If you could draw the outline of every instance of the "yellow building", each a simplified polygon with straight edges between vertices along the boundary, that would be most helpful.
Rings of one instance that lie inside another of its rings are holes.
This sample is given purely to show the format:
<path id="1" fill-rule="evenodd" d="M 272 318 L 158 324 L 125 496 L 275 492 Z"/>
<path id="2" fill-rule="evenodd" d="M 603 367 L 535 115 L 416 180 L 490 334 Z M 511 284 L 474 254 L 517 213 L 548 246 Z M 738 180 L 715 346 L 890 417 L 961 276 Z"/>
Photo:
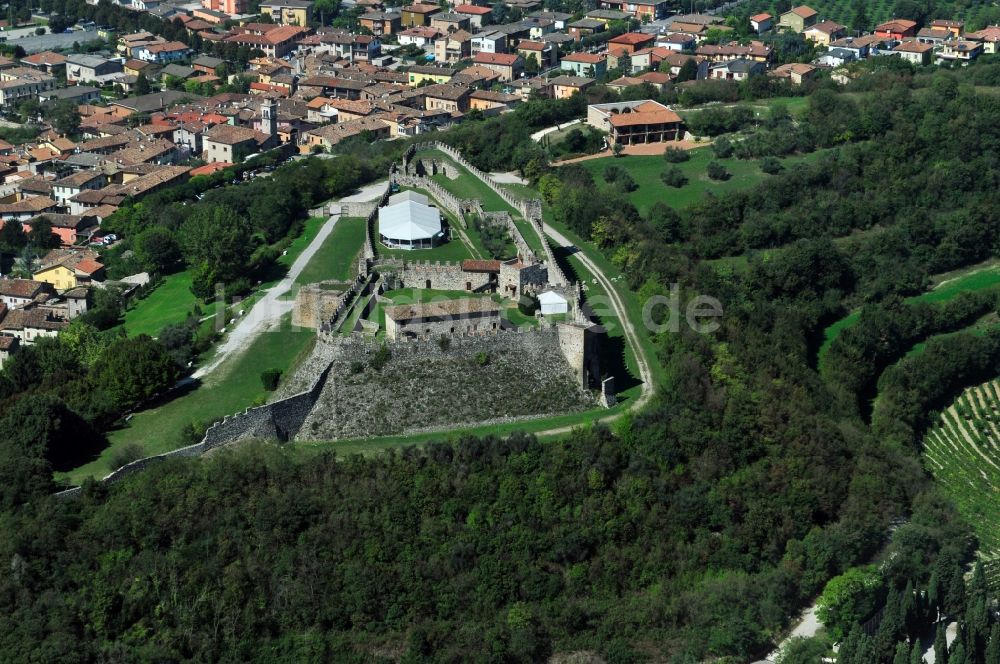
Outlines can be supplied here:
<path id="1" fill-rule="evenodd" d="M 104 266 L 96 260 L 98 254 L 89 250 L 54 249 L 43 258 L 41 267 L 33 273 L 33 280 L 50 284 L 58 291 L 64 291 L 91 284 L 95 281 L 102 281 L 104 277 Z"/>
<path id="2" fill-rule="evenodd" d="M 265 0 L 259 4 L 261 13 L 270 16 L 275 23 L 284 25 L 307 26 L 312 17 L 313 2 L 309 0 Z"/>
<path id="3" fill-rule="evenodd" d="M 441 84 L 449 82 L 456 72 L 456 69 L 442 67 L 430 66 L 414 66 L 409 69 L 408 74 L 409 78 L 408 82 L 411 87 L 418 87 L 422 85 L 435 84 Z"/>

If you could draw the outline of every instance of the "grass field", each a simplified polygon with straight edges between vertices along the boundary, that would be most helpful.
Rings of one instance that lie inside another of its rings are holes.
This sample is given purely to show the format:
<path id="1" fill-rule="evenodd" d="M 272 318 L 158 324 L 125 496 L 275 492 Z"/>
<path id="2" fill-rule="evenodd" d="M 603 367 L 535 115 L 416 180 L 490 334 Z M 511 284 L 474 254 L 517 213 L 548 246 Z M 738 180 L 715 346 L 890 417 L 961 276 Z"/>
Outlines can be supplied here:
<path id="1" fill-rule="evenodd" d="M 186 270 L 165 277 L 163 283 L 124 314 L 124 327 L 130 336 L 145 334 L 156 337 L 165 326 L 182 322 L 186 319 L 198 302 L 191 290 L 192 276 L 190 271 Z M 304 222 L 302 232 L 289 245 L 284 255 L 278 259 L 278 264 L 289 267 L 316 236 L 324 220 L 320 218 L 309 218 Z M 202 305 L 207 315 L 213 307 L 209 305 Z M 262 287 L 268 287 L 270 283 L 265 283 Z"/>
<path id="2" fill-rule="evenodd" d="M 145 334 L 155 337 L 165 326 L 182 322 L 187 318 L 197 303 L 197 299 L 191 291 L 192 279 L 191 272 L 187 270 L 167 276 L 159 286 L 124 314 L 124 327 L 130 336 Z"/>
<path id="3" fill-rule="evenodd" d="M 905 302 L 944 302 L 963 292 L 976 291 L 1000 286 L 1000 262 L 991 259 L 991 261 L 947 274 L 934 279 L 936 285 L 933 289 L 925 293 L 907 298 Z M 824 330 L 824 340 L 818 352 L 818 368 L 823 372 L 824 358 L 831 344 L 844 330 L 854 325 L 860 317 L 860 311 L 853 311 Z"/>
<path id="4" fill-rule="evenodd" d="M 952 498 L 962 514 L 975 530 L 980 541 L 980 552 L 988 556 L 1000 553 L 1000 428 L 1000 381 L 994 381 L 968 389 L 947 409 L 943 411 L 936 425 L 925 437 L 923 454 L 928 468 L 936 480 Z"/>
<path id="5" fill-rule="evenodd" d="M 296 284 L 306 284 L 326 280 L 351 281 L 357 272 L 357 257 L 363 245 L 365 236 L 365 219 L 345 217 L 339 220 L 332 231 L 297 278 Z"/>
<path id="6" fill-rule="evenodd" d="M 102 477 L 110 472 L 109 460 L 115 452 L 127 445 L 137 445 L 145 456 L 166 452 L 186 444 L 183 434 L 184 429 L 193 424 L 203 426 L 263 401 L 268 393 L 263 389 L 260 379 L 261 372 L 269 368 L 280 368 L 287 371 L 309 351 L 316 337 L 313 330 L 291 327 L 287 315 L 278 329 L 262 333 L 243 353 L 229 360 L 209 375 L 205 382 L 193 389 L 133 416 L 127 426 L 109 433 L 108 437 L 110 445 L 92 462 L 58 476 L 76 484 L 88 477 Z"/>
<path id="7" fill-rule="evenodd" d="M 640 212 L 645 214 L 654 203 L 661 201 L 676 209 L 687 207 L 701 200 L 709 193 L 718 195 L 730 192 L 751 188 L 770 176 L 760 170 L 759 162 L 755 160 L 717 159 L 709 147 L 690 150 L 691 159 L 677 165 L 689 180 L 683 187 L 675 188 L 664 185 L 660 178 L 663 171 L 670 166 L 661 156 L 647 156 L 605 157 L 578 162 L 593 174 L 596 181 L 603 183 L 603 170 L 612 164 L 627 169 L 638 185 L 638 189 L 629 194 L 630 199 Z M 724 181 L 711 180 L 706 174 L 706 166 L 713 161 L 721 163 L 729 170 L 731 177 Z M 818 158 L 818 153 L 804 157 L 795 157 L 784 160 L 786 168 L 799 161 Z"/>

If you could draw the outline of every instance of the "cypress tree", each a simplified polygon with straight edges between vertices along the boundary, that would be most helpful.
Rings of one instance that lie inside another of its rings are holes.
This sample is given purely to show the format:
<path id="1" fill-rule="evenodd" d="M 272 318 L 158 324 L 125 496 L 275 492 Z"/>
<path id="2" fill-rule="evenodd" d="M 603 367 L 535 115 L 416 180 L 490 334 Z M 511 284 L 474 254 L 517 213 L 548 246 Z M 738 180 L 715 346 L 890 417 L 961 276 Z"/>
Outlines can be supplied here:
<path id="1" fill-rule="evenodd" d="M 948 653 L 945 623 L 942 621 L 937 624 L 934 644 L 935 664 L 948 664 Z"/>
<path id="2" fill-rule="evenodd" d="M 892 661 L 892 664 L 908 664 L 909 662 L 910 650 L 905 642 L 900 642 L 896 644 L 895 654 Z"/>
<path id="3" fill-rule="evenodd" d="M 991 629 L 988 645 L 985 652 L 984 664 L 1000 664 L 1000 623 L 994 623 Z"/>
<path id="4" fill-rule="evenodd" d="M 854 625 L 846 638 L 843 642 L 837 654 L 837 664 L 854 664 L 855 660 L 855 656 L 858 650 L 861 633 L 859 626 Z"/>
<path id="5" fill-rule="evenodd" d="M 924 664 L 922 647 L 918 639 L 913 645 L 910 656 L 909 664 Z"/>

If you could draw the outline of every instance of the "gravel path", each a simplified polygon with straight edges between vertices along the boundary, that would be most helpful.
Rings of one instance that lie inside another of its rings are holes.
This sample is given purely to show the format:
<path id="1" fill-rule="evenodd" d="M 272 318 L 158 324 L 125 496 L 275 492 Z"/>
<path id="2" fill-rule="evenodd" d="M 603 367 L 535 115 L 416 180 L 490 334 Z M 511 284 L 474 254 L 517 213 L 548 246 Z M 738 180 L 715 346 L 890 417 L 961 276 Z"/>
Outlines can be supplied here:
<path id="1" fill-rule="evenodd" d="M 493 172 L 489 175 L 497 182 L 503 184 L 514 184 L 527 185 L 529 181 L 519 176 L 514 170 L 510 172 Z"/>
<path id="2" fill-rule="evenodd" d="M 530 137 L 533 141 L 537 142 L 541 140 L 541 138 L 549 134 L 574 125 L 579 124 L 584 120 L 580 119 L 576 119 L 565 123 L 549 127 L 533 133 Z"/>
<path id="3" fill-rule="evenodd" d="M 192 377 L 202 378 L 213 371 L 228 358 L 249 347 L 257 336 L 277 324 L 284 315 L 293 310 L 294 300 L 278 299 L 291 289 L 295 281 L 333 230 L 340 216 L 337 212 L 330 216 L 310 244 L 295 261 L 284 278 L 265 292 L 263 296 L 229 331 L 225 339 L 218 347 L 212 361 L 196 370 Z M 343 202 L 364 202 L 377 200 L 385 190 L 385 180 L 364 187 L 355 194 L 339 199 Z"/>

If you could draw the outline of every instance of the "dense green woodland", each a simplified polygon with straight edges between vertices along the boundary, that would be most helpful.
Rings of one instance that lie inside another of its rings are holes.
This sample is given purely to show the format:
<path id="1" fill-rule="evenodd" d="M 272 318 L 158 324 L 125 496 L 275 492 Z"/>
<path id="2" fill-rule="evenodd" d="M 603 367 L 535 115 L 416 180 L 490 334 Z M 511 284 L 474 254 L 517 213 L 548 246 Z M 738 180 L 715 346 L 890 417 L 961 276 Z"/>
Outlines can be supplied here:
<path id="1" fill-rule="evenodd" d="M 84 378 L 71 361 L 63 381 L 46 373 L 62 354 L 44 345 L 0 373 L 0 386 L 23 379 L 0 406 L 0 658 L 5 661 L 277 661 L 536 662 L 554 653 L 592 650 L 609 662 L 753 660 L 769 652 L 795 612 L 818 596 L 832 639 L 843 639 L 839 663 L 914 662 L 912 639 L 933 630 L 938 616 L 961 622 L 960 639 L 938 659 L 953 664 L 999 663 L 1000 633 L 984 571 L 963 579 L 977 544 L 971 530 L 921 467 L 918 443 L 934 408 L 1000 369 L 1000 337 L 959 335 L 929 342 L 925 352 L 897 363 L 906 343 L 960 327 L 996 304 L 987 296 L 919 308 L 887 299 L 923 291 L 931 274 L 997 256 L 1000 233 L 996 213 L 1000 100 L 973 87 L 1000 77 L 1000 65 L 987 62 L 960 72 L 922 73 L 898 66 L 871 72 L 845 93 L 821 84 L 799 122 L 776 110 L 753 135 L 749 158 L 826 151 L 815 163 L 775 172 L 755 190 L 715 196 L 681 211 L 657 204 L 643 217 L 626 197 L 630 179 L 615 171 L 601 182 L 579 167 L 550 168 L 545 148 L 529 141 L 527 130 L 577 115 L 585 101 L 533 102 L 520 111 L 441 134 L 483 168 L 517 164 L 550 203 L 547 214 L 600 247 L 642 297 L 666 292 L 671 281 L 724 302 L 723 326 L 710 336 L 687 331 L 654 338 L 664 377 L 650 406 L 609 429 L 580 430 L 560 441 L 465 439 L 368 457 L 343 458 L 260 444 L 198 460 L 172 460 L 115 486 L 87 485 L 79 501 L 50 498 L 52 450 L 65 450 L 82 419 L 95 429 L 63 386 L 73 380 L 107 380 L 108 399 L 142 400 L 112 358 L 123 349 L 95 350 Z M 141 235 L 156 227 L 195 232 L 205 224 L 252 223 L 259 253 L 288 231 L 263 212 L 289 203 L 264 187 L 260 196 L 243 196 L 240 188 L 212 190 L 196 205 L 186 196 L 135 206 L 116 221 L 126 233 Z M 814 367 L 823 327 L 860 305 L 884 301 L 833 349 L 824 377 Z M 180 261 L 239 280 L 243 268 L 179 243 Z M 784 662 L 815 662 L 829 642 L 796 641 Z M 375 146 L 353 145 L 359 171 L 388 157 Z M 720 271 L 703 259 L 746 256 L 745 268 Z M 342 157 L 302 169 L 335 169 L 352 162 Z M 149 351 L 148 370 L 166 367 Z M 866 400 L 879 394 L 870 418 Z"/>

